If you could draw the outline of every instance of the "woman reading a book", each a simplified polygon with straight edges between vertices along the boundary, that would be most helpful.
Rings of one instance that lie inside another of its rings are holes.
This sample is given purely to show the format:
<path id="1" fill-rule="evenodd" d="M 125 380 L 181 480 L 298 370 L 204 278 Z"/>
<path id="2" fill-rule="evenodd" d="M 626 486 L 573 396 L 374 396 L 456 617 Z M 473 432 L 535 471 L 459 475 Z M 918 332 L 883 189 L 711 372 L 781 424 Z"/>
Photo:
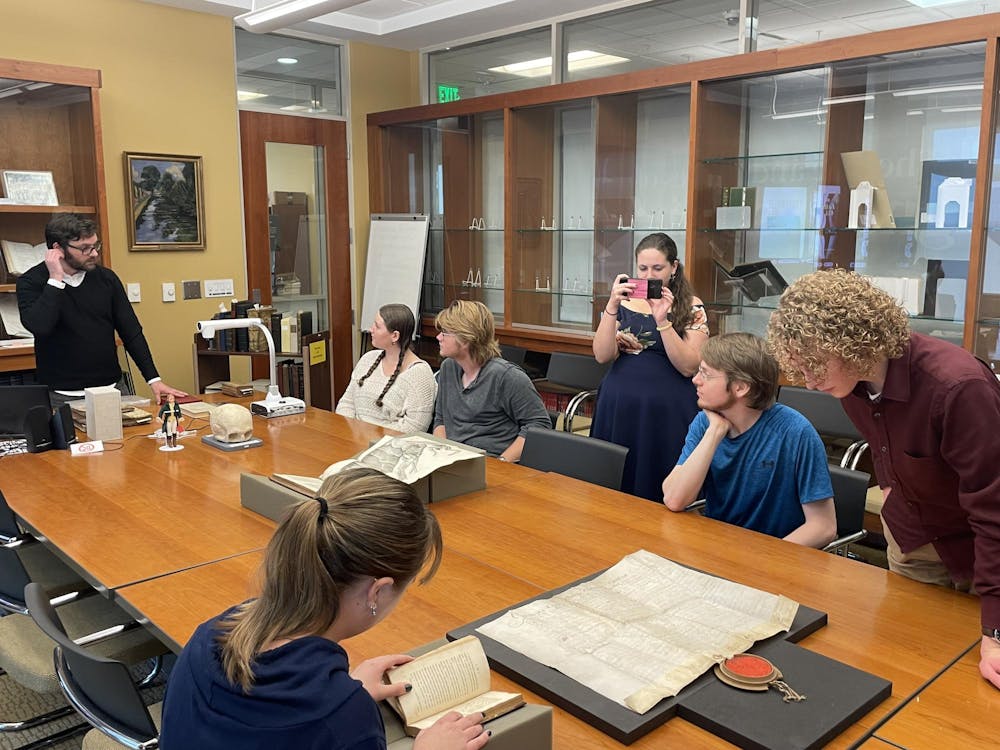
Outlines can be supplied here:
<path id="1" fill-rule="evenodd" d="M 262 590 L 259 597 L 236 606 L 198 627 L 179 658 L 169 682 L 163 710 L 160 746 L 164 748 L 295 750 L 373 749 L 386 747 L 385 730 L 376 701 L 407 693 L 407 684 L 385 685 L 382 678 L 387 670 L 411 660 L 408 655 L 390 655 L 366 660 L 349 672 L 348 656 L 339 643 L 374 626 L 390 613 L 409 584 L 426 565 L 421 584 L 436 572 L 443 550 L 438 522 L 409 486 L 370 469 L 355 469 L 327 478 L 315 499 L 303 501 L 281 522 L 268 546 L 262 567 Z M 478 750 L 488 741 L 480 713 L 465 717 L 453 711 L 419 734 L 413 746 L 419 750 Z"/>
<path id="2" fill-rule="evenodd" d="M 404 433 L 427 432 L 432 420 L 437 387 L 431 367 L 413 352 L 411 346 L 416 325 L 413 313 L 405 304 L 389 304 L 380 308 L 370 329 L 371 341 L 375 349 L 362 356 L 353 372 L 347 389 L 337 404 L 335 413 L 393 429 Z"/>
<path id="3" fill-rule="evenodd" d="M 676 244 L 666 233 L 653 233 L 640 241 L 636 249 L 636 279 L 662 281 L 662 297 L 637 297 L 637 284 L 621 273 L 611 282 L 611 293 L 592 342 L 597 362 L 615 362 L 600 385 L 591 432 L 592 436 L 629 447 L 621 490 L 658 502 L 662 500 L 662 474 L 675 466 L 690 424 L 699 411 L 692 378 L 700 363 L 700 349 L 710 335 L 702 301 L 695 296 L 677 256 Z"/>

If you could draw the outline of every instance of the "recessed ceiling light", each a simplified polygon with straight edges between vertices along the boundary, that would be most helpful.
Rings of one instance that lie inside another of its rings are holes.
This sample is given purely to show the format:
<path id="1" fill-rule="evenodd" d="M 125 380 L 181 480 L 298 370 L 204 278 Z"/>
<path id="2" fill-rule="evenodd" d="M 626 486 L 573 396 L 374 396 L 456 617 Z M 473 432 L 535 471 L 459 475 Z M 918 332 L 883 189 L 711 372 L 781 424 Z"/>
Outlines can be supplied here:
<path id="1" fill-rule="evenodd" d="M 290 57 L 277 57 L 277 62 L 282 64 L 289 65 L 296 64 L 298 61 L 298 59 Z"/>

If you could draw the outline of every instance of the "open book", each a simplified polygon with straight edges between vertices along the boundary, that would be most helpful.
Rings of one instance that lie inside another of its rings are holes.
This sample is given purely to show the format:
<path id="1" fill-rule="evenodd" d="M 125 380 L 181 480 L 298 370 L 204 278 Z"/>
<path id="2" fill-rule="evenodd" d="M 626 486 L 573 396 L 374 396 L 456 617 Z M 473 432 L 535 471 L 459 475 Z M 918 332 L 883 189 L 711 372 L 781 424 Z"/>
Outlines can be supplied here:
<path id="1" fill-rule="evenodd" d="M 45 242 L 33 246 L 28 243 L 6 240 L 0 240 L 0 248 L 2 248 L 3 258 L 8 272 L 12 275 L 20 275 L 44 260 L 47 248 Z"/>
<path id="2" fill-rule="evenodd" d="M 413 689 L 400 697 L 387 700 L 402 718 L 407 736 L 414 736 L 421 730 L 431 725 L 448 712 L 457 711 L 464 715 L 482 712 L 486 721 L 496 718 L 524 705 L 525 701 L 520 693 L 490 691 L 490 669 L 480 641 L 474 636 L 470 635 L 428 652 L 386 673 L 385 680 L 388 684 L 410 683 Z"/>

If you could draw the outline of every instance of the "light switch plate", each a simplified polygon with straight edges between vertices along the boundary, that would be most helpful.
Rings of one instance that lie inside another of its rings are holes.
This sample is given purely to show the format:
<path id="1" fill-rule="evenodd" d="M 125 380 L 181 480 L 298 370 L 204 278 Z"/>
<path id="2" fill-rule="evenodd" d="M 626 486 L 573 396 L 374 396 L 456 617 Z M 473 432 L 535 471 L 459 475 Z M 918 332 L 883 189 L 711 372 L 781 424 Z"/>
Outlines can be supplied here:
<path id="1" fill-rule="evenodd" d="M 176 298 L 175 284 L 172 282 L 164 282 L 162 285 L 162 298 L 163 302 L 174 302 Z"/>
<path id="2" fill-rule="evenodd" d="M 187 300 L 192 299 L 197 299 L 201 298 L 201 286 L 198 280 L 182 281 L 183 299 Z"/>
<path id="3" fill-rule="evenodd" d="M 129 301 L 135 303 L 141 302 L 141 288 L 139 283 L 127 283 L 127 296 Z"/>
<path id="4" fill-rule="evenodd" d="M 234 284 L 233 279 L 209 279 L 204 281 L 206 297 L 222 297 L 231 298 L 235 295 L 234 288 Z"/>

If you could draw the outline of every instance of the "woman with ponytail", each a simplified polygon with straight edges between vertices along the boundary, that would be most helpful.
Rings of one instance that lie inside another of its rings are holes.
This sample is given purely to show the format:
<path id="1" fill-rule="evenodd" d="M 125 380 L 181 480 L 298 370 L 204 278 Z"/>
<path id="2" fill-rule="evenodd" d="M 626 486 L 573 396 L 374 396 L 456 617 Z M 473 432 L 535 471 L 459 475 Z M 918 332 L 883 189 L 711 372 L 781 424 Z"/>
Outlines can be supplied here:
<path id="1" fill-rule="evenodd" d="M 353 372 L 347 389 L 337 404 L 336 413 L 406 433 L 427 432 L 433 418 L 436 384 L 431 367 L 413 352 L 411 348 L 415 329 L 414 315 L 406 305 L 391 304 L 381 307 L 370 330 L 374 350 L 362 356 Z"/>
<path id="2" fill-rule="evenodd" d="M 710 335 L 703 303 L 695 296 L 678 257 L 676 243 L 665 233 L 653 233 L 642 239 L 636 247 L 636 278 L 662 280 L 662 299 L 634 299 L 636 284 L 620 273 L 611 283 L 611 293 L 592 342 L 597 362 L 614 362 L 599 388 L 591 435 L 629 448 L 621 490 L 658 502 L 662 500 L 662 473 L 672 471 L 683 447 L 689 425 L 699 411 L 695 389 L 691 379 L 700 364 L 700 349 Z"/>
<path id="3" fill-rule="evenodd" d="M 426 568 L 420 584 L 432 577 L 441 561 L 442 543 L 438 522 L 408 486 L 371 469 L 352 469 L 326 479 L 316 499 L 300 502 L 280 524 L 268 546 L 261 571 L 262 589 L 258 596 L 201 625 L 186 646 L 171 675 L 164 704 L 160 746 L 167 750 L 239 748 L 243 750 L 383 750 L 387 744 L 377 701 L 406 691 L 408 686 L 381 684 L 384 671 L 411 660 L 408 655 L 390 655 L 364 661 L 349 673 L 348 658 L 340 642 L 369 629 L 386 617 L 421 570 Z M 465 717 L 453 712 L 417 736 L 414 750 L 479 750 L 489 738 L 481 725 L 482 714 Z"/>

